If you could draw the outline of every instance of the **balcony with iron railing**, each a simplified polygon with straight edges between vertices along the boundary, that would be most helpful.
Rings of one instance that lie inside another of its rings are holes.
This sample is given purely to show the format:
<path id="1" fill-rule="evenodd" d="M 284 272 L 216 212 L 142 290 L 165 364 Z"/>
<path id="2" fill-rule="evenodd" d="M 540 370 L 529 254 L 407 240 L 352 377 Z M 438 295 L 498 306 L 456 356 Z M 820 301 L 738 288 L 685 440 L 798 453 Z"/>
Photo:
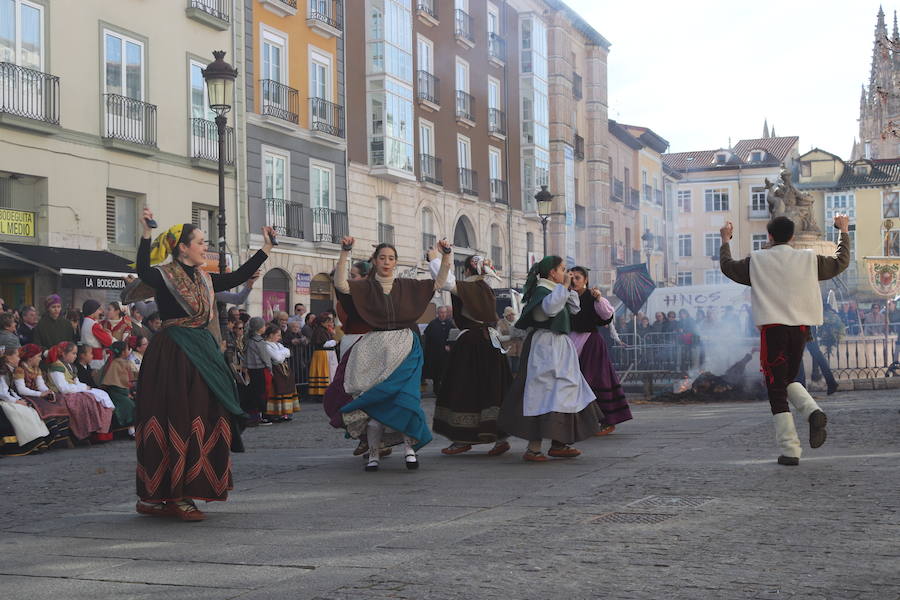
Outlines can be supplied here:
<path id="1" fill-rule="evenodd" d="M 218 128 L 215 122 L 200 118 L 191 118 L 190 123 L 191 147 L 191 156 L 195 166 L 202 166 L 212 168 L 217 167 L 219 155 L 219 143 Z M 225 164 L 233 166 L 235 161 L 234 152 L 234 129 L 226 126 L 226 150 L 224 158 Z"/>
<path id="2" fill-rule="evenodd" d="M 301 203 L 279 198 L 265 198 L 264 202 L 266 214 L 266 222 L 275 229 L 276 233 L 283 236 L 299 239 L 305 239 L 304 224 L 304 208 Z"/>
<path id="3" fill-rule="evenodd" d="M 625 200 L 625 204 L 626 208 L 637 210 L 640 208 L 640 191 L 631 187 L 630 189 L 626 189 L 627 194 Z"/>
<path id="4" fill-rule="evenodd" d="M 293 16 L 297 14 L 297 0 L 259 0 L 261 5 L 266 9 L 282 17 Z"/>
<path id="5" fill-rule="evenodd" d="M 280 82 L 265 78 L 261 82 L 261 115 L 270 117 L 296 125 L 299 124 L 299 91 Z"/>
<path id="6" fill-rule="evenodd" d="M 497 66 L 501 67 L 505 65 L 507 49 L 506 48 L 506 40 L 504 39 L 494 32 L 490 32 L 488 37 L 489 49 L 489 60 Z"/>
<path id="7" fill-rule="evenodd" d="M 585 159 L 585 149 L 584 138 L 576 133 L 574 139 L 574 155 L 575 159 L 580 161 Z"/>
<path id="8" fill-rule="evenodd" d="M 475 41 L 473 33 L 472 22 L 471 16 L 463 10 L 455 9 L 454 30 L 457 42 L 466 47 L 471 48 L 475 46 Z"/>
<path id="9" fill-rule="evenodd" d="M 394 226 L 392 225 L 378 222 L 377 225 L 377 234 L 379 243 L 394 244 Z"/>
<path id="10" fill-rule="evenodd" d="M 502 268 L 503 250 L 501 246 L 497 246 L 491 245 L 491 260 L 493 264 L 493 268 L 496 270 L 501 270 Z"/>
<path id="11" fill-rule="evenodd" d="M 59 77 L 7 62 L 0 62 L 0 123 L 15 125 L 47 132 L 55 130 L 59 125 L 60 98 L 59 93 Z"/>
<path id="12" fill-rule="evenodd" d="M 575 100 L 581 100 L 583 97 L 583 86 L 582 77 L 577 73 L 573 72 L 573 95 Z"/>
<path id="13" fill-rule="evenodd" d="M 624 202 L 625 198 L 625 192 L 624 183 L 621 179 L 614 178 L 612 183 L 611 198 L 613 201 L 620 202 Z"/>
<path id="14" fill-rule="evenodd" d="M 477 172 L 467 168 L 458 168 L 458 175 L 459 193 L 472 196 L 478 196 Z"/>
<path id="15" fill-rule="evenodd" d="M 102 136 L 106 144 L 121 149 L 135 151 L 139 153 L 149 154 L 157 151 L 157 109 L 156 105 L 116 94 L 104 94 L 102 98 L 104 115 Z"/>
<path id="16" fill-rule="evenodd" d="M 328 208 L 311 208 L 312 218 L 313 242 L 333 243 L 337 245 L 344 236 L 348 235 L 348 213 Z"/>
<path id="17" fill-rule="evenodd" d="M 310 129 L 314 134 L 318 133 L 337 138 L 344 138 L 345 134 L 344 117 L 344 107 L 321 98 L 309 98 L 311 119 L 310 124 Z"/>
<path id="18" fill-rule="evenodd" d="M 440 105 L 439 90 L 439 78 L 429 72 L 422 70 L 417 70 L 417 81 L 416 96 L 420 103 L 433 110 L 439 110 Z"/>
<path id="19" fill-rule="evenodd" d="M 461 90 L 457 90 L 456 95 L 456 115 L 457 121 L 461 122 L 470 126 L 474 126 L 475 122 L 474 111 L 474 98 L 466 92 Z"/>
<path id="20" fill-rule="evenodd" d="M 490 185 L 491 201 L 498 204 L 508 204 L 507 182 L 499 179 L 492 178 L 490 181 Z"/>
<path id="21" fill-rule="evenodd" d="M 422 250 L 426 252 L 432 248 L 436 245 L 437 239 L 435 234 L 427 233 L 422 233 Z"/>
<path id="22" fill-rule="evenodd" d="M 228 30 L 230 23 L 230 15 L 232 0 L 187 0 L 187 4 L 186 13 L 189 18 L 207 25 L 220 31 Z"/>
<path id="23" fill-rule="evenodd" d="M 505 139 L 507 133 L 506 118 L 505 112 L 496 108 L 489 108 L 488 113 L 488 128 L 489 134 L 501 140 Z"/>
<path id="24" fill-rule="evenodd" d="M 343 3 L 339 0 L 308 0 L 307 26 L 315 33 L 326 38 L 339 37 L 342 35 L 343 27 Z"/>
<path id="25" fill-rule="evenodd" d="M 442 173 L 442 163 L 441 159 L 427 154 L 420 154 L 419 159 L 419 176 L 422 181 L 439 186 L 443 186 Z"/>
<path id="26" fill-rule="evenodd" d="M 431 26 L 439 24 L 438 14 L 436 8 L 437 0 L 417 0 L 416 4 L 417 8 L 417 14 L 422 21 Z"/>

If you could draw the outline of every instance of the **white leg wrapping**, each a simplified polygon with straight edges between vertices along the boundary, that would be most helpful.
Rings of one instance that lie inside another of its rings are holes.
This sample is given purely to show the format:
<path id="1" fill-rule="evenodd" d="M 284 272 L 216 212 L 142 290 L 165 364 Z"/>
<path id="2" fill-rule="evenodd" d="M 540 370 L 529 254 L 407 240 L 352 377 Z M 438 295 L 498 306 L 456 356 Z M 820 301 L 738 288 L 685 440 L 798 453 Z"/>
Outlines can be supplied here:
<path id="1" fill-rule="evenodd" d="M 369 453 L 370 457 L 369 462 L 378 462 L 380 457 L 379 452 L 381 445 L 384 429 L 384 425 L 375 419 L 370 419 L 367 425 L 367 438 L 369 446 Z"/>
<path id="2" fill-rule="evenodd" d="M 801 454 L 801 446 L 795 426 L 793 416 L 790 412 L 786 412 L 773 415 L 775 426 L 775 437 L 783 456 L 800 458 Z"/>
<path id="3" fill-rule="evenodd" d="M 788 401 L 802 417 L 804 421 L 808 421 L 810 415 L 817 410 L 821 410 L 819 406 L 808 392 L 804 386 L 798 382 L 794 382 L 787 386 L 787 393 Z"/>

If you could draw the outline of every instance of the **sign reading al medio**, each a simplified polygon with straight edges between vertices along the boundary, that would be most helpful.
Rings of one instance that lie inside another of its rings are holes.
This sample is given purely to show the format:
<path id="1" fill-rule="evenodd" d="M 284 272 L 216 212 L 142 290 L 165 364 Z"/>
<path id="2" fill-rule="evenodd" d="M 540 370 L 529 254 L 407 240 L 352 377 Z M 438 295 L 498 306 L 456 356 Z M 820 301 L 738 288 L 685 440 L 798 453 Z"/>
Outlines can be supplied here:
<path id="1" fill-rule="evenodd" d="M 34 220 L 35 222 L 35 214 L 31 212 L 6 209 L 0 209 L 0 234 L 21 237 L 34 237 L 35 233 Z"/>

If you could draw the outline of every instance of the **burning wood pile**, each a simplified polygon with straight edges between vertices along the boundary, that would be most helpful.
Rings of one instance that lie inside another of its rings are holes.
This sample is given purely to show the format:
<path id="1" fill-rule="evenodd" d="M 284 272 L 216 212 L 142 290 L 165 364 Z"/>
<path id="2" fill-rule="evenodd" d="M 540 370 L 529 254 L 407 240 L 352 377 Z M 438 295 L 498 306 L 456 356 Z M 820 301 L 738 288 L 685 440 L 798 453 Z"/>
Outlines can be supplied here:
<path id="1" fill-rule="evenodd" d="M 710 402 L 758 400 L 766 398 L 766 391 L 761 379 L 749 380 L 746 374 L 746 368 L 752 357 L 752 353 L 747 353 L 744 357 L 726 370 L 725 374 L 721 376 L 708 372 L 703 372 L 692 381 L 687 377 L 674 385 L 673 391 L 654 397 L 654 401 L 669 402 Z"/>

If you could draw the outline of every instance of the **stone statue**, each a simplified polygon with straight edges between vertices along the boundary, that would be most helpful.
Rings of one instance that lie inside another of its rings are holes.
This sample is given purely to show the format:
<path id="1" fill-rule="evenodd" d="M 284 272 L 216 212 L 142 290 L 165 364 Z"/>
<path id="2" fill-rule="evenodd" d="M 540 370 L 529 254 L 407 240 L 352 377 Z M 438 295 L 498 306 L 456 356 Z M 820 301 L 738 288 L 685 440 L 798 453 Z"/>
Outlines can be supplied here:
<path id="1" fill-rule="evenodd" d="M 791 172 L 782 166 L 779 183 L 774 184 L 766 178 L 764 187 L 768 190 L 767 200 L 771 217 L 786 216 L 794 221 L 797 233 L 821 234 L 812 212 L 814 201 L 810 194 L 798 190 L 791 181 Z"/>

